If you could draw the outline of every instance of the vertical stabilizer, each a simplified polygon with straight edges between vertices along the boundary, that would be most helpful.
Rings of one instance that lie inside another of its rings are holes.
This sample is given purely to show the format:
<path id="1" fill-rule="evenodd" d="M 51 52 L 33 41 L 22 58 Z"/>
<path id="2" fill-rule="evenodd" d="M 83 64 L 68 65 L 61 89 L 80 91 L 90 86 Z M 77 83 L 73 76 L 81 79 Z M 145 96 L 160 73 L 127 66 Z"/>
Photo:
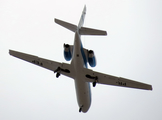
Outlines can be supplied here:
<path id="1" fill-rule="evenodd" d="M 79 29 L 83 26 L 86 13 L 86 5 L 85 5 L 80 19 L 78 26 Z"/>

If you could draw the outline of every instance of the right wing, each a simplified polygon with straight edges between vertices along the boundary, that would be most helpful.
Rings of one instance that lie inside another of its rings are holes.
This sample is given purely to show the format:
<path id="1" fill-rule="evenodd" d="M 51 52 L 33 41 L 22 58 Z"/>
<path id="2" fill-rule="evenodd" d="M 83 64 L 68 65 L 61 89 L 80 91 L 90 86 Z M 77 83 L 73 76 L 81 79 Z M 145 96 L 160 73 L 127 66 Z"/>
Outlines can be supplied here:
<path id="1" fill-rule="evenodd" d="M 152 86 L 148 84 L 143 83 L 131 80 L 125 78 L 117 77 L 110 75 L 105 74 L 93 71 L 89 69 L 84 68 L 83 70 L 84 76 L 85 81 L 88 82 L 92 82 L 94 87 L 96 84 L 97 83 L 109 85 L 111 85 L 123 87 L 133 88 L 140 89 L 148 90 L 152 90 Z"/>
<path id="2" fill-rule="evenodd" d="M 13 56 L 26 61 L 36 65 L 47 69 L 58 73 L 62 74 L 71 78 L 74 78 L 74 74 L 72 73 L 74 73 L 73 69 L 70 64 L 62 63 L 57 62 L 49 60 L 42 58 L 36 56 L 23 53 L 11 50 L 9 50 L 9 54 Z"/>

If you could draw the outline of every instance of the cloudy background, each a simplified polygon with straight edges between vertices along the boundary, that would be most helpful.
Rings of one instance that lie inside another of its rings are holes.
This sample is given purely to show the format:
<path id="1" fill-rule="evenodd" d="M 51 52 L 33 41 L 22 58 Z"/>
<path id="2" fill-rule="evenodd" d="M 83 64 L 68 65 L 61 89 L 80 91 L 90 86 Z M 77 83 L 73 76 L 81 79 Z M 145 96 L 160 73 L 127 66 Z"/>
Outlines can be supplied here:
<path id="1" fill-rule="evenodd" d="M 100 120 L 154 120 L 162 120 L 162 33 L 162 0 L 56 0 L 29 0 L 25 1 L 19 0 L 0 0 L 0 86 L 0 120 L 51 120 L 56 119 L 67 120 Z M 124 88 L 102 85 L 97 85 L 94 89 L 92 86 L 92 103 L 88 112 L 84 114 L 78 112 L 79 109 L 77 103 L 75 89 L 73 80 L 63 76 L 58 79 L 56 78 L 54 73 L 50 71 L 28 63 L 13 57 L 8 54 L 8 50 L 11 49 L 39 56 L 40 57 L 62 62 L 66 62 L 63 56 L 63 43 L 73 44 L 74 36 L 75 34 L 54 23 L 54 18 L 61 19 L 76 24 L 78 24 L 84 5 L 87 5 L 87 12 L 84 26 L 94 28 L 106 30 L 108 32 L 108 36 L 82 36 L 83 47 L 94 50 L 97 60 L 97 66 L 93 70 L 113 75 L 127 78 L 153 85 L 153 91 L 148 91 Z"/>

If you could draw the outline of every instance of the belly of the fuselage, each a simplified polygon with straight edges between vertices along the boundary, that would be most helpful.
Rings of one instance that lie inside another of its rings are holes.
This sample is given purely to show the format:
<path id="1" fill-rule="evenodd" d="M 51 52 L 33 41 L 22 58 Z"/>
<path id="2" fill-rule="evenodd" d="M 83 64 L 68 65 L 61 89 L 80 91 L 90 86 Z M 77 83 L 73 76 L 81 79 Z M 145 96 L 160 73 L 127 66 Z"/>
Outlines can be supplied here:
<path id="1" fill-rule="evenodd" d="M 75 81 L 76 94 L 79 107 L 82 107 L 82 112 L 87 112 L 91 104 L 91 95 L 90 86 L 88 82 L 85 82 L 85 81 L 78 78 L 76 78 Z"/>
<path id="2" fill-rule="evenodd" d="M 76 94 L 79 107 L 83 108 L 82 109 L 82 112 L 87 112 L 90 106 L 91 102 L 91 95 L 90 86 L 88 82 L 85 82 L 84 78 L 84 74 L 82 72 L 83 67 L 85 66 L 84 63 L 85 65 L 83 58 L 83 53 L 81 52 L 83 48 L 82 47 L 80 37 L 78 33 L 76 31 L 74 45 L 73 57 L 72 61 L 72 65 L 74 65 L 75 73 L 75 78 L 74 83 L 75 81 Z"/>

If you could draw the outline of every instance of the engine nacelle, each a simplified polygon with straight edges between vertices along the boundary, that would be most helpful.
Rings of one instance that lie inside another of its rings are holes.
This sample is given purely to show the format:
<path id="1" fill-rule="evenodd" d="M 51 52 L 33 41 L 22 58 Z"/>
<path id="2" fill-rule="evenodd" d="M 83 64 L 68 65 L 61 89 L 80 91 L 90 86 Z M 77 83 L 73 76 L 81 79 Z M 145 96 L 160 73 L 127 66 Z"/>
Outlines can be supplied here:
<path id="1" fill-rule="evenodd" d="M 88 62 L 91 67 L 95 67 L 96 65 L 96 60 L 94 52 L 91 50 L 89 50 L 88 53 Z"/>
<path id="2" fill-rule="evenodd" d="M 64 44 L 64 56 L 65 60 L 70 61 L 72 57 L 73 46 L 71 46 L 68 44 Z"/>

